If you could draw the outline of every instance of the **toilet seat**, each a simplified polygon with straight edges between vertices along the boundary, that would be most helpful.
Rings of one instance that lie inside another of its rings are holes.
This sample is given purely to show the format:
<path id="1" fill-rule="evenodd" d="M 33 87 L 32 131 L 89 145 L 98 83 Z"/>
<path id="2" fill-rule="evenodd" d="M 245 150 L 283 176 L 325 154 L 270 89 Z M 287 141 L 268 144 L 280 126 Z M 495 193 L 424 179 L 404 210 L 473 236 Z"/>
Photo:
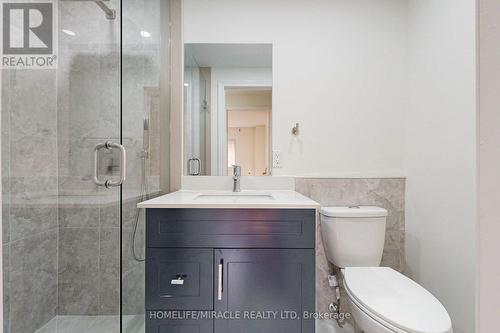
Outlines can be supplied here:
<path id="1" fill-rule="evenodd" d="M 364 312 L 373 319 L 394 332 L 415 333 L 452 333 L 451 320 L 443 305 L 428 291 L 407 277 L 388 267 L 348 267 L 343 270 L 344 282 L 347 292 L 352 301 Z"/>

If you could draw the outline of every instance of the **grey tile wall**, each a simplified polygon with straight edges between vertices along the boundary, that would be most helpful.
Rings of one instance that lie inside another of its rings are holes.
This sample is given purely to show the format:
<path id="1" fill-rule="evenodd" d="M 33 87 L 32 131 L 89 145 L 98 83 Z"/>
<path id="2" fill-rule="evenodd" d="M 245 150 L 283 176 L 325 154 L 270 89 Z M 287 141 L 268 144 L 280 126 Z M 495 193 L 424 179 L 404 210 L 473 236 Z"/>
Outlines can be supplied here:
<path id="1" fill-rule="evenodd" d="M 59 208 L 60 223 L 59 234 L 59 272 L 58 295 L 58 315 L 110 315 L 119 313 L 119 278 L 120 256 L 119 247 L 120 241 L 119 216 L 119 198 L 117 194 L 115 202 L 104 204 L 97 202 L 103 199 L 98 197 L 95 204 L 67 206 Z"/>
<path id="2" fill-rule="evenodd" d="M 41 202 L 37 199 L 42 195 L 51 196 L 57 195 L 57 130 L 56 126 L 57 110 L 55 94 L 56 80 L 55 70 L 2 70 L 2 77 L 2 107 L 2 207 L 4 266 L 4 333 L 17 333 L 32 332 L 46 323 L 55 315 L 57 308 L 57 229 L 58 217 L 57 207 L 51 202 Z"/>
<path id="3" fill-rule="evenodd" d="M 55 296 L 57 292 L 57 270 L 57 230 L 51 230 L 11 243 L 10 254 L 10 332 L 33 332 L 56 316 L 57 306 L 57 300 Z"/>
<path id="4" fill-rule="evenodd" d="M 109 140 L 119 141 L 120 137 L 120 79 L 118 30 L 108 29 L 110 23 L 102 20 L 102 12 L 92 11 L 83 4 L 64 4 L 68 7 L 79 7 L 87 16 L 83 23 L 78 16 L 66 22 L 67 16 L 61 19 L 68 24 L 85 25 L 89 17 L 95 18 L 99 25 L 86 27 L 77 36 L 82 42 L 64 37 L 64 44 L 60 47 L 64 60 L 59 66 L 58 116 L 59 184 L 58 190 L 61 195 L 75 193 L 98 197 L 110 191 L 96 188 L 92 181 L 92 150 L 95 144 Z M 72 205 L 59 208 L 60 239 L 59 244 L 59 314 L 84 315 L 106 315 L 119 313 L 120 279 L 120 222 L 119 201 L 110 204 Z M 122 110 L 123 134 L 122 141 L 127 150 L 127 180 L 122 189 L 129 197 L 139 197 L 141 186 L 141 157 L 143 146 L 143 131 L 142 116 L 149 116 L 156 120 L 160 110 L 156 107 L 159 94 L 153 95 L 153 100 L 146 101 L 148 91 L 158 91 L 159 73 L 159 34 L 154 15 L 159 15 L 159 10 L 149 11 L 151 7 L 159 6 L 159 1 L 135 1 L 124 8 L 124 16 L 135 19 L 145 13 L 142 29 L 148 29 L 152 34 L 152 39 L 143 39 L 136 30 L 137 25 L 124 22 L 123 67 L 123 106 Z M 135 200 L 123 202 L 123 286 L 131 286 L 127 277 L 133 277 L 136 285 L 144 284 L 144 270 L 142 265 L 131 258 L 130 248 L 132 229 L 136 213 Z M 143 313 L 144 302 L 134 289 L 123 293 L 127 308 L 132 308 L 132 303 L 138 302 L 134 309 L 142 309 L 137 313 Z M 117 172 L 105 170 L 108 165 L 116 165 L 117 156 L 103 152 L 101 163 L 105 168 L 100 173 L 113 177 Z M 144 255 L 143 233 L 139 227 L 137 248 L 140 256 Z M 85 38 L 98 38 L 94 44 L 85 43 Z M 157 181 L 148 188 L 152 193 L 158 188 Z M 150 179 L 153 175 L 151 167 L 146 172 Z M 116 9 L 119 3 L 111 3 Z M 82 295 L 90 295 L 91 300 Z"/>
<path id="5" fill-rule="evenodd" d="M 97 315 L 99 303 L 98 291 L 99 275 L 99 228 L 60 228 L 59 251 L 58 314 L 65 315 L 73 315 L 77 314 L 86 315 Z"/>
<path id="6" fill-rule="evenodd" d="M 120 229 L 115 227 L 101 227 L 100 232 L 100 242 L 99 247 L 100 251 L 99 256 L 99 288 L 98 292 L 99 296 L 99 304 L 98 313 L 101 315 L 106 315 L 119 314 L 120 286 L 119 279 L 120 281 Z"/>
<path id="7" fill-rule="evenodd" d="M 124 315 L 139 315 L 145 313 L 145 267 L 144 262 L 135 260 L 132 254 L 131 247 L 134 246 L 138 259 L 141 260 L 145 258 L 145 215 L 143 210 L 139 216 L 136 215 L 137 211 L 136 206 L 137 200 L 133 200 L 131 204 L 127 204 L 123 210 L 123 226 L 122 233 L 123 237 L 122 250 L 122 269 L 123 273 L 122 278 L 123 296 L 122 309 Z M 133 237 L 134 226 L 137 218 L 137 229 L 134 243 Z"/>
<path id="8" fill-rule="evenodd" d="M 363 179 L 303 178 L 296 178 L 296 191 L 309 197 L 324 206 L 374 205 L 388 209 L 385 246 L 381 265 L 391 267 L 403 273 L 405 269 L 404 256 L 404 210 L 405 178 Z M 318 311 L 328 312 L 328 306 L 334 298 L 333 291 L 328 285 L 327 276 L 333 272 L 334 268 L 326 259 L 321 236 L 321 230 L 318 219 L 316 227 L 317 232 L 316 239 L 316 307 Z M 346 310 L 345 294 L 343 292 L 341 307 Z"/>
<path id="9" fill-rule="evenodd" d="M 91 150 L 96 143 L 109 139 L 118 140 L 120 133 L 119 123 L 120 115 L 119 18 L 113 21 L 106 20 L 98 7 L 89 2 L 59 1 L 59 26 L 76 32 L 75 36 L 59 33 L 58 70 L 2 71 L 2 203 L 4 266 L 4 333 L 32 333 L 57 314 L 117 314 L 119 310 L 120 225 L 118 201 L 103 203 L 100 196 L 109 190 L 97 189 L 91 180 L 92 160 Z M 150 116 L 154 123 L 160 117 L 158 86 L 159 79 L 160 1 L 140 0 L 129 3 L 125 9 L 123 56 L 124 76 L 123 140 L 129 152 L 127 164 L 129 181 L 124 188 L 130 197 L 139 196 L 141 163 L 142 135 L 141 113 Z M 131 259 L 129 247 L 131 231 L 135 217 L 135 202 L 126 202 L 124 206 L 124 277 L 126 310 L 130 314 L 143 312 L 144 266 Z M 152 159 L 147 166 L 151 193 L 158 189 L 158 141 L 152 138 Z M 143 217 L 137 247 L 142 257 L 144 244 Z M 141 28 L 151 32 L 151 38 L 145 39 L 140 35 Z M 108 5 L 119 11 L 121 2 L 112 0 Z M 95 197 L 96 204 L 84 204 L 89 197 Z M 65 204 L 73 194 L 73 204 Z M 110 165 L 111 154 L 103 165 Z M 153 123 L 151 128 L 156 129 L 159 124 Z"/>
<path id="10" fill-rule="evenodd" d="M 116 201 L 109 203 L 99 203 L 104 197 L 96 197 L 96 202 L 91 205 L 71 205 L 59 208 L 60 223 L 59 234 L 59 272 L 58 295 L 58 315 L 119 315 L 120 294 L 120 220 L 118 195 Z M 135 261 L 132 257 L 130 248 L 132 239 L 132 233 L 137 211 L 136 207 L 137 199 L 123 200 L 122 261 L 124 294 L 124 313 L 131 314 L 140 314 L 144 312 L 144 297 L 140 291 L 144 282 L 144 267 L 143 263 Z M 139 220 L 136 242 L 137 253 L 142 259 L 144 255 L 144 216 L 142 213 Z"/>

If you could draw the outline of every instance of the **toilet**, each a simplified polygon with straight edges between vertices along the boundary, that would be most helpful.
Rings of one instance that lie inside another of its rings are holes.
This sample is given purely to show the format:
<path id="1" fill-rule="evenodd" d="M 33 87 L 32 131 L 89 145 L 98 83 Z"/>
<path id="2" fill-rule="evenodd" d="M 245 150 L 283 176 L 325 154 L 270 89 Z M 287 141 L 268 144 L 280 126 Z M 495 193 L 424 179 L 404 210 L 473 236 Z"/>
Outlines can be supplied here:
<path id="1" fill-rule="evenodd" d="M 343 282 L 354 319 L 357 333 L 452 333 L 451 319 L 442 304 L 427 290 L 402 274 L 388 267 L 379 267 L 381 262 L 385 238 L 387 212 L 384 208 L 369 206 L 356 206 L 354 207 L 322 207 L 320 211 L 321 230 L 326 257 L 331 263 L 340 268 L 343 275 Z"/>

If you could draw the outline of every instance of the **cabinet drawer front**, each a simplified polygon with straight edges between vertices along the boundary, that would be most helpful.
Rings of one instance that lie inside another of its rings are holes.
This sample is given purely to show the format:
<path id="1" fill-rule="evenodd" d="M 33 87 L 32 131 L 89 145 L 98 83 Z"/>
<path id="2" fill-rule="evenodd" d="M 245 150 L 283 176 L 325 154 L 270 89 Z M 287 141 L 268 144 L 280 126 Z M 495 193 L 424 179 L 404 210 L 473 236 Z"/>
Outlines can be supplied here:
<path id="1" fill-rule="evenodd" d="M 147 209 L 147 232 L 146 241 L 148 247 L 203 247 L 226 248 L 314 248 L 315 228 L 315 210 L 311 209 Z"/>
<path id="2" fill-rule="evenodd" d="M 147 311 L 146 328 L 146 332 L 149 333 L 213 333 L 213 321 L 210 319 L 203 320 L 199 319 L 195 320 L 196 319 L 187 320 L 189 319 L 154 319 L 149 316 L 152 312 L 156 315 L 159 311 Z"/>
<path id="3" fill-rule="evenodd" d="M 206 249 L 166 249 L 148 248 L 146 253 L 147 257 L 146 272 L 146 307 L 150 309 L 175 310 L 211 310 L 213 306 L 213 251 Z"/>

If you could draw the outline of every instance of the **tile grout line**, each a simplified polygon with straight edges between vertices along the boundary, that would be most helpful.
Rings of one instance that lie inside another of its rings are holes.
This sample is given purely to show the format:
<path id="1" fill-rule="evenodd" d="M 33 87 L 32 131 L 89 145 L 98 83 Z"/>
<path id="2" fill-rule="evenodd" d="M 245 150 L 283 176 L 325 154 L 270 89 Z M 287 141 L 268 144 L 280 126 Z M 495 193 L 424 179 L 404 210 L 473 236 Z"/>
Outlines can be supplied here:
<path id="1" fill-rule="evenodd" d="M 56 69 L 55 74 L 55 79 L 56 101 L 56 125 L 55 129 L 56 135 L 56 145 L 55 149 L 56 155 L 56 159 L 57 191 L 57 214 L 56 212 L 57 220 L 56 257 L 56 302 L 55 317 L 56 319 L 59 312 L 59 266 L 60 262 L 59 258 L 60 233 L 59 198 L 59 184 L 60 180 L 59 163 L 60 163 L 59 156 L 59 87 L 58 83 L 59 77 L 59 73 Z M 57 21 L 59 21 L 59 8 L 57 8 Z M 59 38 L 57 41 L 59 48 Z M 56 327 L 57 325 L 57 318 L 56 320 Z"/>
<path id="2" fill-rule="evenodd" d="M 98 281 L 97 286 L 98 284 L 97 295 L 97 314 L 99 315 L 101 311 L 101 273 L 100 275 L 101 267 L 101 245 L 102 247 L 101 240 L 101 231 L 102 227 L 101 214 L 101 209 L 98 209 L 99 222 L 98 239 L 98 246 L 99 248 L 97 262 L 97 275 Z"/>

